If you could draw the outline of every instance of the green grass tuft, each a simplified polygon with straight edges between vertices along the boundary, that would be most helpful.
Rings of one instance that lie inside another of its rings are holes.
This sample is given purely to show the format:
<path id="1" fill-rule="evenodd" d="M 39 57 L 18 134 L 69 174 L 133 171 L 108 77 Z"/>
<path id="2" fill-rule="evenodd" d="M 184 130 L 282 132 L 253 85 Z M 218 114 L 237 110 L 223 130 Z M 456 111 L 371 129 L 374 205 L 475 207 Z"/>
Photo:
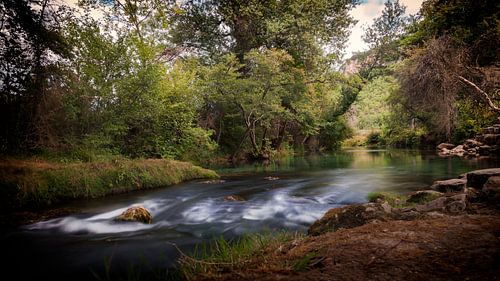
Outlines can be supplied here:
<path id="1" fill-rule="evenodd" d="M 406 197 L 405 195 L 389 192 L 372 192 L 367 195 L 367 197 L 368 201 L 374 203 L 378 201 L 379 200 L 383 201 L 387 201 L 390 206 L 394 208 L 402 208 L 407 206 L 406 201 Z"/>
<path id="2" fill-rule="evenodd" d="M 182 255 L 179 261 L 179 272 L 185 279 L 190 280 L 196 277 L 205 276 L 216 276 L 221 273 L 240 269 L 246 266 L 250 261 L 263 255 L 267 248 L 276 249 L 288 242 L 301 237 L 301 234 L 288 232 L 280 232 L 278 233 L 254 234 L 249 234 L 232 241 L 228 241 L 221 237 L 221 238 L 208 245 L 202 245 L 201 248 L 197 248 L 192 255 Z"/>
<path id="3" fill-rule="evenodd" d="M 312 259 L 316 257 L 317 254 L 314 252 L 309 252 L 297 261 L 293 266 L 293 270 L 298 272 L 299 271 L 304 271 L 309 267 L 309 263 L 310 265 Z"/>

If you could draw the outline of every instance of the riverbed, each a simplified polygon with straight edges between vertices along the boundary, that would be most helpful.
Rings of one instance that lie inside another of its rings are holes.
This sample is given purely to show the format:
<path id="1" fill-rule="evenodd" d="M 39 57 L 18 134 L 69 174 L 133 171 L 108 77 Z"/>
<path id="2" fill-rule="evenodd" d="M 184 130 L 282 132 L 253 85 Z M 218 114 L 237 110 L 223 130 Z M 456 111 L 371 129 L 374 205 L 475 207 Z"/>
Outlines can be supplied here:
<path id="1" fill-rule="evenodd" d="M 162 276 L 168 268 L 174 266 L 179 254 L 175 246 L 186 252 L 192 251 L 196 245 L 207 243 L 222 236 L 229 240 L 247 233 L 259 233 L 282 230 L 303 232 L 329 209 L 345 205 L 365 202 L 369 192 L 386 191 L 406 193 L 425 188 L 435 180 L 452 178 L 470 170 L 500 166 L 498 161 L 485 159 L 443 158 L 437 156 L 434 151 L 349 149 L 330 155 L 289 158 L 268 163 L 248 164 L 230 168 L 216 168 L 224 181 L 215 183 L 190 182 L 145 192 L 138 192 L 89 201 L 72 202 L 68 207 L 77 208 L 82 212 L 25 226 L 3 235 L 0 240 L 7 262 L 3 264 L 4 274 L 11 273 L 17 277 L 12 280 L 106 280 L 108 274 L 125 280 L 140 276 Z M 137 223 L 116 222 L 112 219 L 129 207 L 141 205 L 149 209 L 153 217 L 153 223 L 149 225 Z M 240 195 L 245 201 L 224 201 L 226 195 Z"/>

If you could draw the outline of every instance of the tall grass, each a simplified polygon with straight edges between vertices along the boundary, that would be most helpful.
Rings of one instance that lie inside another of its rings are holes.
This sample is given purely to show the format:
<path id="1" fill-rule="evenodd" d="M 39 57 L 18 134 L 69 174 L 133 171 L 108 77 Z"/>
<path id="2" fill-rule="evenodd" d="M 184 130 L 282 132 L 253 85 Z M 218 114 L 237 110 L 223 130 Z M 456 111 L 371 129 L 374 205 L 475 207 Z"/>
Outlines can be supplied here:
<path id="1" fill-rule="evenodd" d="M 0 161 L 0 195 L 2 195 L 3 207 L 17 208 L 22 207 L 41 207 L 69 199 L 94 198 L 112 194 L 159 187 L 175 184 L 184 181 L 203 178 L 218 178 L 217 174 L 213 171 L 196 166 L 189 163 L 162 159 L 117 159 L 109 161 L 97 162 L 64 164 L 56 163 L 21 161 L 12 160 Z"/>

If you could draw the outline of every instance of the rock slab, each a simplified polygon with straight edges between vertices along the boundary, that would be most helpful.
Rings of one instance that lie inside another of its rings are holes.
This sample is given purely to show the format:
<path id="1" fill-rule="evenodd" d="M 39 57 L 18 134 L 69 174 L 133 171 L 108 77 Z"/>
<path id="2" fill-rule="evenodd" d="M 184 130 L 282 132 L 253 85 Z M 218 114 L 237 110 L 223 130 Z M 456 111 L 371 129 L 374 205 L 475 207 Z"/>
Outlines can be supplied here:
<path id="1" fill-rule="evenodd" d="M 448 179 L 450 180 L 436 181 L 431 187 L 431 189 L 440 192 L 449 192 L 460 191 L 464 190 L 468 181 L 468 179 Z"/>
<path id="2" fill-rule="evenodd" d="M 477 170 L 467 173 L 467 185 L 468 187 L 472 187 L 478 189 L 482 189 L 484 184 L 487 182 L 490 177 L 496 176 L 500 176 L 500 168 L 493 168 L 489 169 Z"/>

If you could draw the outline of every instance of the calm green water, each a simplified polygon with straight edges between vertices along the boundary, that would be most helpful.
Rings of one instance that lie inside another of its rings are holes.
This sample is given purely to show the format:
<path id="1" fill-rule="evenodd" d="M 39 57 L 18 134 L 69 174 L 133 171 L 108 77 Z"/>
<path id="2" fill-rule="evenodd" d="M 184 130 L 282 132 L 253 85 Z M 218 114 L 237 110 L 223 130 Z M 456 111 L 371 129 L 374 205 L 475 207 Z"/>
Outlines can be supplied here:
<path id="1" fill-rule="evenodd" d="M 373 191 L 393 191 L 406 193 L 427 187 L 435 180 L 455 177 L 470 170 L 500 166 L 497 161 L 483 159 L 441 158 L 430 152 L 395 150 L 344 150 L 334 155 L 292 158 L 265 164 L 244 165 L 232 168 L 217 169 L 226 181 L 218 184 L 191 182 L 152 191 L 116 196 L 88 202 L 75 202 L 70 205 L 81 209 L 80 213 L 26 226 L 1 237 L 0 241 L 5 256 L 9 257 L 8 262 L 3 264 L 4 272 L 16 274 L 14 280 L 95 280 L 94 273 L 104 278 L 105 266 L 110 266 L 110 275 L 127 278 L 131 275 L 149 276 L 174 264 L 178 254 L 171 242 L 188 252 L 197 244 L 206 243 L 217 237 L 233 238 L 245 233 L 279 230 L 306 231 L 308 226 L 323 215 L 328 209 L 348 204 L 365 202 L 367 194 Z M 143 205 L 152 212 L 154 223 L 150 225 L 135 223 L 113 222 L 113 218 L 132 205 Z M 228 202 L 223 200 L 224 196 L 236 194 L 246 198 L 245 202 Z M 279 180 L 266 180 L 267 176 L 279 177 Z"/>

